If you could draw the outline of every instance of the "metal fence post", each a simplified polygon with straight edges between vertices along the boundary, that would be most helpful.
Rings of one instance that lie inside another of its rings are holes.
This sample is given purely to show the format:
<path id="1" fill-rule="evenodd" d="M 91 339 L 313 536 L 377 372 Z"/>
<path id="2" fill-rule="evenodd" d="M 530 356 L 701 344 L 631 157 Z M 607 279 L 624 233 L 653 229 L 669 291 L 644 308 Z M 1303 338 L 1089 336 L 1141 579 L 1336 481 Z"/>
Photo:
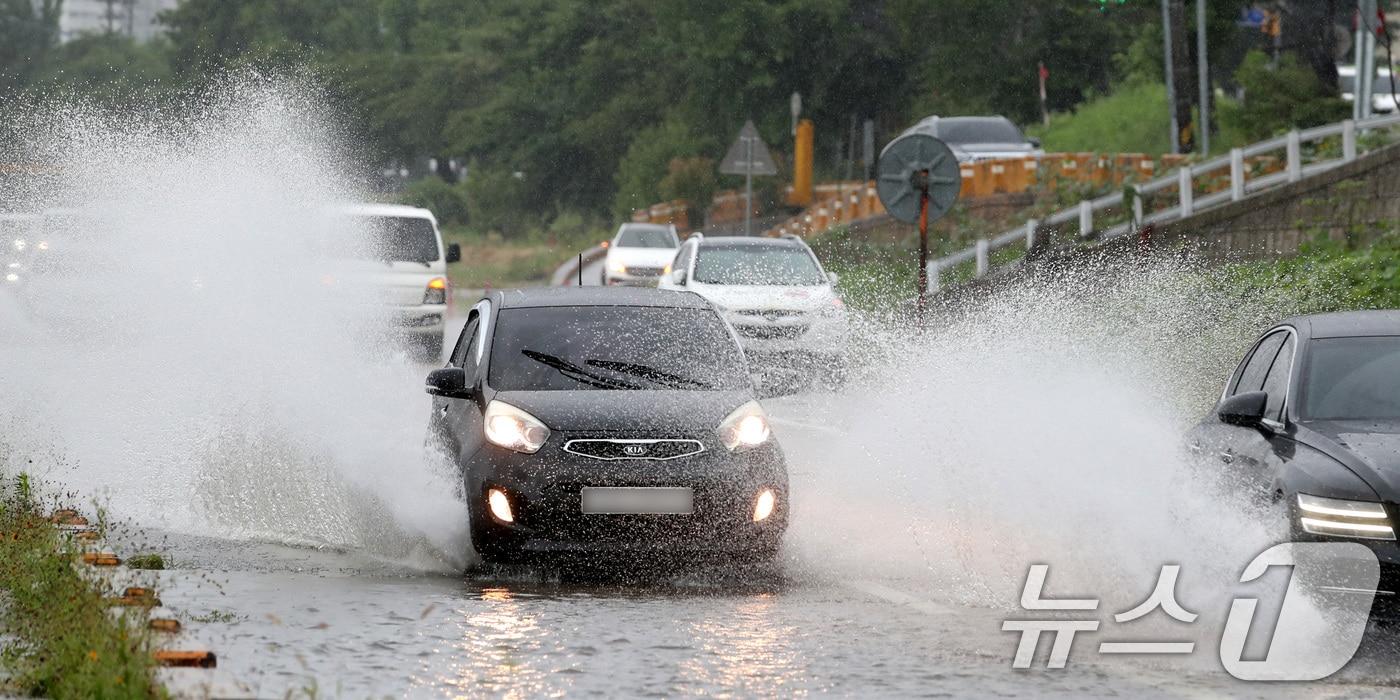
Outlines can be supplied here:
<path id="1" fill-rule="evenodd" d="M 1031 218 L 1026 223 L 1025 227 L 1026 243 L 1026 247 L 1028 251 L 1034 248 L 1036 240 L 1036 230 L 1039 223 L 1037 219 Z"/>
<path id="2" fill-rule="evenodd" d="M 1231 196 L 1232 200 L 1237 201 L 1243 199 L 1245 194 L 1245 178 L 1243 152 L 1241 148 L 1232 148 L 1230 152 L 1230 158 Z"/>
<path id="3" fill-rule="evenodd" d="M 936 259 L 930 261 L 927 266 L 928 293 L 938 291 L 940 284 L 940 268 L 941 270 L 940 260 Z"/>
<path id="4" fill-rule="evenodd" d="M 1179 212 L 1180 218 L 1185 218 L 1193 215 L 1193 190 L 1191 165 L 1183 165 L 1179 171 L 1178 176 L 1179 200 Z"/>
<path id="5" fill-rule="evenodd" d="M 1301 144 L 1299 131 L 1295 130 L 1291 130 L 1287 135 L 1286 149 L 1287 157 L 1287 178 L 1289 182 L 1298 182 L 1301 178 L 1301 155 L 1300 148 Z"/>
<path id="6" fill-rule="evenodd" d="M 1343 120 L 1342 142 L 1343 146 L 1343 161 L 1348 162 L 1355 160 L 1357 154 L 1356 131 L 1355 120 Z"/>
<path id="7" fill-rule="evenodd" d="M 1087 200 L 1081 200 L 1078 205 L 1079 211 L 1079 233 L 1081 238 L 1089 237 L 1093 230 L 1093 214 L 1091 201 Z"/>
<path id="8" fill-rule="evenodd" d="M 975 250 L 976 260 L 976 277 L 982 277 L 986 275 L 988 266 L 988 241 L 985 239 L 977 239 Z"/>
<path id="9" fill-rule="evenodd" d="M 1133 221 L 1136 226 L 1141 227 L 1144 222 L 1144 202 L 1141 195 L 1134 190 L 1132 205 Z"/>

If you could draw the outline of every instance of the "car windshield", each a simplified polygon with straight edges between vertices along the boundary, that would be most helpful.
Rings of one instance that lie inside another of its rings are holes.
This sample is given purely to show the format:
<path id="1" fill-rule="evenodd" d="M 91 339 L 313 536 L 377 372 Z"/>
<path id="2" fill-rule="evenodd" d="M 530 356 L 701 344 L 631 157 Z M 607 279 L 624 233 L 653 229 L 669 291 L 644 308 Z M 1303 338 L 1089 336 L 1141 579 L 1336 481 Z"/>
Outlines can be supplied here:
<path id="1" fill-rule="evenodd" d="M 1316 339 L 1312 344 L 1307 356 L 1303 392 L 1302 419 L 1318 420 L 1400 419 L 1400 336 Z"/>
<path id="2" fill-rule="evenodd" d="M 616 245 L 620 247 L 654 248 L 665 249 L 678 247 L 678 241 L 669 228 L 650 226 L 630 226 L 623 229 L 619 234 Z"/>
<path id="3" fill-rule="evenodd" d="M 826 283 L 817 264 L 805 249 L 795 246 L 778 246 L 740 244 L 703 246 L 699 250 L 693 278 L 700 283 L 731 285 L 779 285 L 783 286 L 818 285 Z"/>
<path id="4" fill-rule="evenodd" d="M 975 143 L 1021 143 L 1025 141 L 1024 137 L 1018 129 L 1008 121 L 1000 119 L 944 119 L 939 121 L 937 126 L 938 138 L 946 142 L 958 144 Z"/>
<path id="5" fill-rule="evenodd" d="M 712 310 L 662 307 L 584 307 L 505 308 L 499 315 L 493 339 L 488 377 L 491 386 L 504 391 L 548 391 L 601 389 L 632 390 L 734 390 L 749 387 L 749 380 L 741 351 L 719 317 Z"/>
<path id="6" fill-rule="evenodd" d="M 337 228 L 342 228 L 349 238 L 348 246 L 341 237 L 335 242 L 328 242 L 334 257 L 395 262 L 429 263 L 441 258 L 437 236 L 431 221 L 425 218 L 411 217 L 363 215 L 343 217 L 337 221 Z"/>

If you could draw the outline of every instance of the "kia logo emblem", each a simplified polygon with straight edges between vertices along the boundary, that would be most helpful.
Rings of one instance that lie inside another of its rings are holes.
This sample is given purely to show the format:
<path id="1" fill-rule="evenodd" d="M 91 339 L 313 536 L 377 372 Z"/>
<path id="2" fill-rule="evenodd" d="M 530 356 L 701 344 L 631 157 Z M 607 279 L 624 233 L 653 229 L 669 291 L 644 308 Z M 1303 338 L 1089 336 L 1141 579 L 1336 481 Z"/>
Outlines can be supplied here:
<path id="1" fill-rule="evenodd" d="M 623 453 L 628 456 L 633 456 L 633 457 L 645 455 L 648 449 L 644 444 L 628 444 L 623 447 Z"/>

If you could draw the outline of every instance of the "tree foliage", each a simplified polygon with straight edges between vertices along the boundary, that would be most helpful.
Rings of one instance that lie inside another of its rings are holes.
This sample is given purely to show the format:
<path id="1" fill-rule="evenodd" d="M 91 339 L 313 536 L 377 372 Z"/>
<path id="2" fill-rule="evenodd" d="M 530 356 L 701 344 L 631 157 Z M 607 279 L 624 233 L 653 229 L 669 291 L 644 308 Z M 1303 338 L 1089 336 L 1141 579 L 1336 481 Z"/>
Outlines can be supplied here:
<path id="1" fill-rule="evenodd" d="M 568 212 L 622 214 L 676 191 L 710 187 L 691 173 L 671 174 L 673 160 L 719 159 L 745 120 L 751 118 L 775 153 L 792 153 L 788 96 L 801 93 L 806 117 L 815 122 L 817 177 L 840 177 L 860 120 L 874 119 L 878 145 L 927 114 L 1001 113 L 1022 124 L 1039 120 L 1036 64 L 1050 68 L 1048 107 L 1060 113 L 1127 81 L 1130 71 L 1152 77 L 1161 35 L 1157 0 L 1128 0 L 1106 12 L 1091 0 L 437 0 L 185 0 L 163 16 L 168 40 L 138 47 L 119 37 L 93 37 L 58 48 L 53 14 L 59 0 L 0 0 L 0 90 L 67 88 L 98 92 L 103 81 L 115 83 L 120 97 L 144 82 L 182 90 L 247 67 L 318 74 L 364 138 L 368 172 L 382 164 L 430 158 L 476 163 L 462 188 L 475 222 L 510 230 Z M 755 186 L 777 190 L 771 177 Z"/>

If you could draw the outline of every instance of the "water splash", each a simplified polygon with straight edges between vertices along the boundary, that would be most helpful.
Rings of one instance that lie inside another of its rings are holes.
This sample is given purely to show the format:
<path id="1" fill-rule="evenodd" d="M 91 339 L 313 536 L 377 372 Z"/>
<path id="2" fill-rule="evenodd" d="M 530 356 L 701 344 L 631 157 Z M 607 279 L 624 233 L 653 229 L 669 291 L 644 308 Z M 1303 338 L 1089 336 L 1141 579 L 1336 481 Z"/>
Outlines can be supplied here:
<path id="1" fill-rule="evenodd" d="M 379 304 L 353 285 L 326 286 L 351 274 L 320 254 L 313 232 L 324 207 L 365 197 L 345 154 L 351 151 L 316 88 L 298 81 L 244 74 L 208 91 L 147 112 L 113 112 L 61 97 L 39 105 L 7 105 L 8 159 L 44 165 L 5 189 L 0 210 L 32 212 L 58 208 L 49 254 L 81 262 L 46 277 L 0 303 L 4 313 L 36 319 L 32 325 L 6 324 L 0 392 L 7 398 L 0 412 L 26 438 L 11 454 L 58 448 L 70 458 L 49 477 L 88 491 L 105 493 L 135 523 L 197 534 L 358 548 L 394 557 L 418 550 L 440 566 L 458 567 L 466 550 L 463 505 L 452 497 L 451 476 L 423 458 L 426 410 L 419 371 L 371 330 L 386 324 Z"/>

